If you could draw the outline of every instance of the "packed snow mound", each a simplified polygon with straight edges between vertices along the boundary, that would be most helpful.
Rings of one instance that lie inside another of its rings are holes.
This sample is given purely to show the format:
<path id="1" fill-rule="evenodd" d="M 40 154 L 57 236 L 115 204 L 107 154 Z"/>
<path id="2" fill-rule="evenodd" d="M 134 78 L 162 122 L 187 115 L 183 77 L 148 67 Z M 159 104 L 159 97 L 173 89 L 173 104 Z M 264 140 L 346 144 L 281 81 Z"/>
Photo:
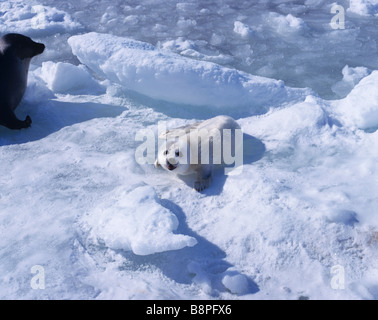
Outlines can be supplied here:
<path id="1" fill-rule="evenodd" d="M 378 0 L 350 0 L 350 6 L 348 10 L 348 11 L 361 15 L 365 16 L 369 16 L 373 15 L 378 16 Z"/>
<path id="2" fill-rule="evenodd" d="M 271 12 L 265 16 L 268 23 L 269 24 L 274 28 L 276 32 L 284 36 L 288 34 L 291 35 L 290 34 L 298 32 L 304 29 L 306 26 L 305 22 L 300 18 L 295 17 L 291 14 L 284 16 L 274 12 Z"/>
<path id="3" fill-rule="evenodd" d="M 343 79 L 332 86 L 332 91 L 336 93 L 339 97 L 343 98 L 347 96 L 354 87 L 358 84 L 360 80 L 369 75 L 371 72 L 368 68 L 362 67 L 356 67 L 354 68 L 347 65 L 342 69 Z"/>
<path id="4" fill-rule="evenodd" d="M 42 67 L 35 72 L 37 74 L 44 80 L 50 90 L 56 93 L 81 93 L 79 92 L 88 93 L 95 93 L 100 90 L 100 86 L 97 81 L 94 80 L 84 65 L 75 66 L 73 64 L 61 62 L 55 63 L 51 61 L 42 62 Z"/>
<path id="5" fill-rule="evenodd" d="M 233 31 L 237 34 L 244 38 L 247 38 L 253 35 L 253 30 L 248 25 L 243 23 L 244 22 L 239 21 L 235 21 L 234 23 L 234 27 Z"/>
<path id="6" fill-rule="evenodd" d="M 330 121 L 320 101 L 316 97 L 308 96 L 304 102 L 298 103 L 291 106 L 276 110 L 266 115 L 261 116 L 255 126 L 254 130 L 262 139 L 273 139 L 278 142 L 286 143 L 290 141 L 296 140 L 298 136 L 302 139 L 314 136 Z"/>
<path id="7" fill-rule="evenodd" d="M 37 35 L 40 36 L 46 36 L 58 33 L 73 31 L 82 28 L 80 24 L 72 19 L 70 15 L 63 11 L 61 11 L 55 8 L 42 5 L 27 5 L 21 2 L 15 1 L 0 2 L 0 33 L 6 33 L 13 32 L 22 33 L 31 36 Z"/>
<path id="8" fill-rule="evenodd" d="M 211 62 L 193 60 L 168 51 L 159 50 L 149 44 L 120 37 L 91 32 L 83 35 L 73 36 L 67 40 L 73 52 L 81 62 L 96 72 L 112 81 L 122 85 L 131 90 L 155 99 L 180 104 L 198 106 L 207 106 L 223 108 L 245 107 L 252 114 L 260 114 L 266 112 L 268 108 L 292 99 L 302 97 L 304 90 L 287 88 L 282 81 L 255 76 L 232 69 L 227 68 Z"/>
<path id="9" fill-rule="evenodd" d="M 334 101 L 333 104 L 337 113 L 339 118 L 348 126 L 354 126 L 360 129 L 374 129 L 378 128 L 378 71 L 373 71 L 370 75 L 362 79 L 348 95 L 345 99 Z"/>
<path id="10" fill-rule="evenodd" d="M 156 194 L 153 188 L 149 186 L 138 186 L 130 192 L 121 191 L 117 200 L 111 199 L 111 203 L 105 203 L 104 206 L 98 207 L 84 218 L 86 226 L 90 231 L 90 236 L 96 243 L 103 243 L 108 247 L 114 249 L 129 250 L 138 255 L 145 255 L 172 250 L 176 250 L 181 249 L 187 246 L 192 247 L 198 242 L 192 237 L 173 233 L 177 228 L 179 223 L 176 216 L 171 212 L 159 204 Z"/>
<path id="11" fill-rule="evenodd" d="M 242 295 L 248 293 L 249 287 L 249 285 L 247 277 L 241 274 L 227 274 L 223 277 L 222 282 L 222 284 L 232 293 Z"/>

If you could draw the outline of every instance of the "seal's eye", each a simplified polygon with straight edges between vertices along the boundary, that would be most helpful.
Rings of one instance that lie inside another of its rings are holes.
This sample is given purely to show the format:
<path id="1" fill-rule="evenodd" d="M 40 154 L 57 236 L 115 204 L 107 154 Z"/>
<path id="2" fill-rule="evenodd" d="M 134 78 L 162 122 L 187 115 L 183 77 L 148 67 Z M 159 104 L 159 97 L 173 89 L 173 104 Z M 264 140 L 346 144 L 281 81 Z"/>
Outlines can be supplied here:
<path id="1" fill-rule="evenodd" d="M 181 153 L 177 150 L 176 149 L 175 156 L 178 157 L 179 157 Z"/>
<path id="2" fill-rule="evenodd" d="M 163 154 L 163 155 L 167 155 L 168 154 L 168 150 L 165 150 Z"/>

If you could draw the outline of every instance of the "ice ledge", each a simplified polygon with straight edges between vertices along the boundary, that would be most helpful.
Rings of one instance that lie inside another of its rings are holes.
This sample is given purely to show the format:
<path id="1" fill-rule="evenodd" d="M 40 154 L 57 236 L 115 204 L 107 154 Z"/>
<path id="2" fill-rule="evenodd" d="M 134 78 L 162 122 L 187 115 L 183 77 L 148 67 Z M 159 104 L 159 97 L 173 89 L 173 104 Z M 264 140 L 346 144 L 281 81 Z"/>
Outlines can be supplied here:
<path id="1" fill-rule="evenodd" d="M 169 51 L 160 50 L 149 44 L 142 42 L 116 36 L 91 32 L 86 34 L 69 37 L 68 42 L 72 49 L 73 54 L 77 56 L 80 61 L 97 73 L 116 83 L 121 85 L 128 89 L 157 100 L 192 106 L 205 106 L 217 108 L 242 108 L 251 115 L 265 113 L 270 107 L 294 100 L 303 100 L 310 90 L 289 88 L 284 85 L 283 81 L 256 76 L 222 66 L 211 62 L 194 60 Z"/>

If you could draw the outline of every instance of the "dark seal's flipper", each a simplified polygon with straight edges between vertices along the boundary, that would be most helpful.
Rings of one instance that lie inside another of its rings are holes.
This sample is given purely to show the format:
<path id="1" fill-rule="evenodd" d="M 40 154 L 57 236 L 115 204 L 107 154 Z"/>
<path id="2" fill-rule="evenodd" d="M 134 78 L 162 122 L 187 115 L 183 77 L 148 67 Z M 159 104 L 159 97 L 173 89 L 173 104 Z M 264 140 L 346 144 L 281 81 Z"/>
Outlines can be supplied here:
<path id="1" fill-rule="evenodd" d="M 12 111 L 8 108 L 1 108 L 3 106 L 0 106 L 0 124 L 10 129 L 21 129 L 30 127 L 32 122 L 30 116 L 27 116 L 25 120 L 23 121 L 19 120 L 15 115 L 13 111 Z"/>

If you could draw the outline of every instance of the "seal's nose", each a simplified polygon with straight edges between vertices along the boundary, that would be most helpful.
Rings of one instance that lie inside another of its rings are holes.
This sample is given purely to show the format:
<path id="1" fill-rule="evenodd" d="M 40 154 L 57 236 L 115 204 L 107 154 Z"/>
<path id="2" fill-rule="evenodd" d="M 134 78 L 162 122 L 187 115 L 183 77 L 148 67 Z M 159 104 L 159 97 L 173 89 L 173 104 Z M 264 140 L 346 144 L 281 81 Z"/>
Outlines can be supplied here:
<path id="1" fill-rule="evenodd" d="M 38 54 L 39 54 L 43 53 L 45 49 L 45 45 L 42 43 L 38 43 L 38 49 L 37 50 Z"/>

